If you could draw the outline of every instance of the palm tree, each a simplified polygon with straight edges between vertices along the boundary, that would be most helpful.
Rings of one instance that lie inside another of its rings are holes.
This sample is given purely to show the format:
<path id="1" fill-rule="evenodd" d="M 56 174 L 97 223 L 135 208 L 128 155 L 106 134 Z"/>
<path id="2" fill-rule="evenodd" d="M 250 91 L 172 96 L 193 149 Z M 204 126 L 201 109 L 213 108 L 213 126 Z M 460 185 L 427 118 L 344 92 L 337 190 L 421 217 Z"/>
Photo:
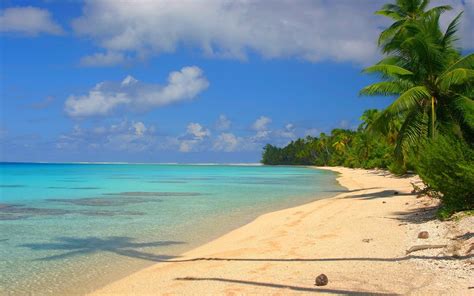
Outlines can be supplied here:
<path id="1" fill-rule="evenodd" d="M 390 123 L 397 120 L 401 120 L 401 126 L 397 136 L 396 150 L 398 156 L 402 156 L 403 147 L 414 146 L 422 139 L 435 136 L 437 130 L 448 130 L 471 140 L 474 133 L 474 104 L 473 99 L 474 77 L 474 53 L 462 58 L 454 44 L 456 40 L 456 34 L 461 14 L 456 17 L 449 25 L 446 31 L 442 32 L 439 25 L 440 11 L 435 11 L 423 17 L 404 26 L 405 33 L 394 36 L 390 43 L 397 48 L 392 54 L 377 64 L 365 69 L 365 73 L 379 73 L 384 81 L 372 84 L 361 90 L 362 95 L 372 95 L 398 96 L 395 100 L 372 124 L 372 128 L 387 132 Z M 409 2 L 420 2 L 413 0 Z"/>
<path id="2" fill-rule="evenodd" d="M 379 115 L 379 110 L 375 109 L 367 109 L 369 110 L 365 110 L 362 115 L 359 119 L 364 122 L 362 122 L 359 126 L 358 129 L 361 130 L 365 130 L 370 126 L 371 126 L 377 117 L 378 113 Z"/>
<path id="3" fill-rule="evenodd" d="M 396 0 L 395 4 L 391 3 L 384 5 L 381 10 L 377 11 L 376 14 L 385 16 L 390 18 L 395 21 L 393 24 L 382 32 L 379 37 L 378 43 L 383 49 L 384 53 L 390 52 L 391 47 L 390 42 L 395 36 L 399 36 L 405 33 L 404 27 L 409 24 L 431 14 L 436 13 L 440 14 L 445 11 L 453 9 L 449 5 L 439 6 L 426 10 L 431 0 Z"/>

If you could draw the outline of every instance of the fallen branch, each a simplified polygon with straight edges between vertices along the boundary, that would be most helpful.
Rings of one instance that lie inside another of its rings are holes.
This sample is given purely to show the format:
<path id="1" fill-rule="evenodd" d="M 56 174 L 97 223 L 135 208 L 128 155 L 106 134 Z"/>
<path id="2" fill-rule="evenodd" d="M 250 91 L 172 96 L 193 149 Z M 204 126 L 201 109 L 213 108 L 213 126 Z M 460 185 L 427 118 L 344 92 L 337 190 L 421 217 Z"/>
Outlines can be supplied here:
<path id="1" fill-rule="evenodd" d="M 422 250 L 429 249 L 443 248 L 447 246 L 448 245 L 416 245 L 418 246 L 413 246 L 405 252 L 407 253 L 405 254 L 409 254 L 413 252 Z"/>

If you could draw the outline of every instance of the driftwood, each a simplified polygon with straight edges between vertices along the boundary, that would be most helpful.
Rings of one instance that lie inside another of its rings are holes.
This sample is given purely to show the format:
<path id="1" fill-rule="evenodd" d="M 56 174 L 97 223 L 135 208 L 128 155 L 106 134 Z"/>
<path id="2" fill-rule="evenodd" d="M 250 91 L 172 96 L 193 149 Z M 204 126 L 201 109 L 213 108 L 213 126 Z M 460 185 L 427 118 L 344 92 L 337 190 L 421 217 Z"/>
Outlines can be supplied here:
<path id="1" fill-rule="evenodd" d="M 422 250 L 429 249 L 443 248 L 447 246 L 448 245 L 416 245 L 418 246 L 413 246 L 405 252 L 407 253 L 405 254 L 409 254 L 413 252 Z"/>

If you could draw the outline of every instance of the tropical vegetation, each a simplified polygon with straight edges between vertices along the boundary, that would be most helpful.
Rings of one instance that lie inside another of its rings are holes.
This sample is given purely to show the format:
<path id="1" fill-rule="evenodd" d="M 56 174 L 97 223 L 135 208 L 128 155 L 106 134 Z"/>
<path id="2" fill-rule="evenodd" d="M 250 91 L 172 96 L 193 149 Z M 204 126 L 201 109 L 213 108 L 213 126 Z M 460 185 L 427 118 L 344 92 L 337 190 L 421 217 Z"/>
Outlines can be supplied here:
<path id="1" fill-rule="evenodd" d="M 457 47 L 458 37 L 457 32 L 461 19 L 462 13 L 458 14 L 444 30 L 440 24 L 440 17 L 446 11 L 451 10 L 451 6 L 439 6 L 428 9 L 430 0 L 398 0 L 383 6 L 377 14 L 390 18 L 394 22 L 379 35 L 378 44 L 385 57 L 379 62 L 365 69 L 365 73 L 378 75 L 380 81 L 363 88 L 359 94 L 370 96 L 389 96 L 395 99 L 385 110 L 367 110 L 361 118 L 362 123 L 357 130 L 334 129 L 330 135 L 322 134 L 318 137 L 309 137 L 294 141 L 283 148 L 268 145 L 264 147 L 262 162 L 266 164 L 306 164 L 371 168 L 387 168 L 400 175 L 408 170 L 415 170 L 429 187 L 440 192 L 445 216 L 457 210 L 472 209 L 474 205 L 474 67 L 474 52 L 463 56 L 461 50 Z"/>

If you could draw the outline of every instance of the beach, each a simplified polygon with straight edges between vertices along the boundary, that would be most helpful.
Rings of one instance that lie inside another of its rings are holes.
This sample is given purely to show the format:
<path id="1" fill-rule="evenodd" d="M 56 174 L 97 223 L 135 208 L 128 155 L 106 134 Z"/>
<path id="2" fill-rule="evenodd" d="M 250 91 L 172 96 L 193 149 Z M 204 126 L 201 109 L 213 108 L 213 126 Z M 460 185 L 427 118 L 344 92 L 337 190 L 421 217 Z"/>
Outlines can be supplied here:
<path id="1" fill-rule="evenodd" d="M 335 197 L 316 201 L 308 204 L 262 215 L 252 222 L 202 246 L 185 253 L 171 262 L 159 263 L 103 287 L 90 295 L 137 295 L 182 294 L 278 294 L 319 292 L 329 294 L 358 294 L 467 295 L 472 293 L 468 276 L 472 269 L 472 257 L 452 261 L 452 256 L 439 254 L 444 250 L 426 250 L 406 254 L 406 250 L 413 245 L 431 244 L 433 240 L 448 240 L 448 234 L 439 235 L 442 229 L 449 226 L 436 221 L 419 221 L 418 215 L 431 209 L 430 201 L 411 194 L 413 188 L 410 183 L 419 181 L 417 176 L 400 178 L 382 171 L 340 168 L 327 168 L 340 173 L 338 181 L 350 191 Z M 326 274 L 329 280 L 328 285 L 321 287 L 314 286 L 315 277 L 322 273 Z M 430 227 L 431 237 L 424 240 L 418 239 L 416 235 L 424 226 Z"/>

